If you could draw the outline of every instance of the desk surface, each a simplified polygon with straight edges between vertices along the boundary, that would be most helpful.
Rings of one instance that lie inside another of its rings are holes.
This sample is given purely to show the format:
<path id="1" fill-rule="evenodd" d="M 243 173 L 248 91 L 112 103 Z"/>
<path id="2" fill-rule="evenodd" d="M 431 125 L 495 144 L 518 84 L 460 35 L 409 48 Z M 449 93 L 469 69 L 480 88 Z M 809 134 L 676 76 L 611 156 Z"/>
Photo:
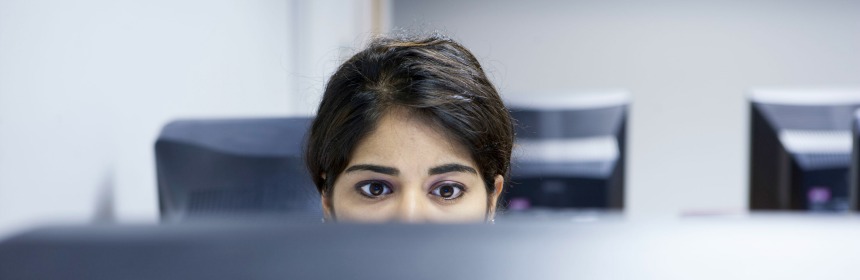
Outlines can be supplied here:
<path id="1" fill-rule="evenodd" d="M 857 278 L 856 263 L 860 258 L 860 219 L 856 216 L 764 216 L 760 217 L 683 219 L 675 222 L 633 223 L 619 219 L 582 223 L 571 223 L 558 220 L 535 222 L 518 221 L 493 225 L 410 225 L 396 224 L 374 225 L 267 222 L 204 223 L 154 226 L 91 226 L 42 228 L 0 241 L 0 279 L 758 279 L 790 279 Z"/>

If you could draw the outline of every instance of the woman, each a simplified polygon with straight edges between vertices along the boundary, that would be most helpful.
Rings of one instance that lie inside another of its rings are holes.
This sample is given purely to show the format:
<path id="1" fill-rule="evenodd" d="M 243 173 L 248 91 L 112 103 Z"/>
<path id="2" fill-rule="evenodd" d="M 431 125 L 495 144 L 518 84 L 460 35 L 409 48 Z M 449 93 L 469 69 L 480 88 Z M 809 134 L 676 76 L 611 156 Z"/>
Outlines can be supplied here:
<path id="1" fill-rule="evenodd" d="M 381 222 L 393 220 L 405 222 L 449 222 L 492 221 L 509 168 L 514 135 L 511 117 L 495 88 L 489 81 L 475 57 L 461 45 L 449 39 L 436 35 L 418 39 L 380 38 L 342 64 L 329 80 L 309 135 L 306 153 L 307 166 L 321 195 L 325 221 Z"/>

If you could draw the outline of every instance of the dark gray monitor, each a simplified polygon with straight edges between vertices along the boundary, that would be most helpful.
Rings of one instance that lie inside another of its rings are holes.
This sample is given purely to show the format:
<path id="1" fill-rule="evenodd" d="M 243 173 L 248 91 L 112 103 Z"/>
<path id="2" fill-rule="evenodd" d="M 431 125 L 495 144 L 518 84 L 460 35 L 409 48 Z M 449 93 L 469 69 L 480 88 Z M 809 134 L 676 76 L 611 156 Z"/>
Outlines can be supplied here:
<path id="1" fill-rule="evenodd" d="M 306 170 L 302 154 L 305 135 L 312 118 L 302 117 L 288 118 L 234 119 L 182 120 L 173 121 L 164 127 L 155 145 L 160 211 L 164 220 L 184 220 L 189 218 L 230 215 L 279 214 L 304 214 L 321 217 L 320 198 Z"/>
<path id="2" fill-rule="evenodd" d="M 753 90 L 750 96 L 751 115 L 750 136 L 750 155 L 749 208 L 755 210 L 844 211 L 849 210 L 849 170 L 851 163 L 852 144 L 851 127 L 854 112 L 860 105 L 860 90 Z"/>
<path id="3" fill-rule="evenodd" d="M 852 123 L 852 155 L 850 172 L 849 183 L 849 193 L 851 209 L 855 211 L 860 211 L 860 110 L 855 111 Z"/>
<path id="4" fill-rule="evenodd" d="M 630 95 L 624 91 L 607 91 L 582 93 L 571 92 L 531 94 L 507 97 L 506 103 L 517 122 L 517 137 L 514 149 L 509 188 L 504 194 L 504 200 L 508 213 L 541 209 L 622 209 L 624 204 L 624 179 L 626 124 Z"/>

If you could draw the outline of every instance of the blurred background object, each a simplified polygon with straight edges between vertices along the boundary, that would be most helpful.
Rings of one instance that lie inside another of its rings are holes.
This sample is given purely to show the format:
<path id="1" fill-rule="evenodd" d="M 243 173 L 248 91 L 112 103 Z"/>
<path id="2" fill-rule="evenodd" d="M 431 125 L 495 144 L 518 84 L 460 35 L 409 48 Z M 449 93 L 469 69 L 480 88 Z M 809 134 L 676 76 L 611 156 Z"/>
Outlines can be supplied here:
<path id="1" fill-rule="evenodd" d="M 860 2 L 836 0 L 810 1 L 635 0 L 515 1 L 326 0 L 114 1 L 0 0 L 0 234 L 49 221 L 76 222 L 111 219 L 121 222 L 156 222 L 159 216 L 154 144 L 164 124 L 177 119 L 292 117 L 312 115 L 328 75 L 372 35 L 397 30 L 442 30 L 474 52 L 503 96 L 526 96 L 542 92 L 586 92 L 594 89 L 625 88 L 635 101 L 628 113 L 624 169 L 624 215 L 630 219 L 674 218 L 685 212 L 745 211 L 749 206 L 749 89 L 764 86 L 774 88 L 835 88 L 860 85 Z"/>
<path id="2" fill-rule="evenodd" d="M 751 91 L 750 176 L 750 210 L 795 210 L 844 212 L 850 209 L 849 188 L 849 170 L 851 166 L 852 142 L 852 130 L 855 112 L 860 106 L 860 89 L 775 90 L 760 89 Z"/>
<path id="3" fill-rule="evenodd" d="M 627 114 L 630 101 L 627 91 L 608 91 L 541 93 L 507 95 L 506 103 L 517 122 L 516 141 L 513 156 L 509 189 L 504 192 L 503 197 L 508 212 L 560 209 L 623 209 L 624 197 L 624 170 Z"/>
<path id="4" fill-rule="evenodd" d="M 189 120 L 173 121 L 163 129 L 155 145 L 160 211 L 162 220 L 179 221 L 197 218 L 212 218 L 212 216 L 261 214 L 298 216 L 303 215 L 314 216 L 309 220 L 318 220 L 322 215 L 320 197 L 308 173 L 303 160 L 304 138 L 313 118 L 307 117 L 288 118 L 200 120 Z"/>

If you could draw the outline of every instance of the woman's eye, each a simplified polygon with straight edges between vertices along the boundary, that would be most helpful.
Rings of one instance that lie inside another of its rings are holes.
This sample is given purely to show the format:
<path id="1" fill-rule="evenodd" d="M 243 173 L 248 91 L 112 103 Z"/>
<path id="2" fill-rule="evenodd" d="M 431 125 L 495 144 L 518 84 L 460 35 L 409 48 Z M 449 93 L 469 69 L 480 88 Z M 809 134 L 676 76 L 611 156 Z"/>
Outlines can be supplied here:
<path id="1" fill-rule="evenodd" d="M 431 191 L 431 195 L 432 194 L 447 200 L 459 198 L 463 193 L 463 187 L 456 184 L 444 184 L 437 187 Z"/>
<path id="2" fill-rule="evenodd" d="M 377 182 L 371 182 L 360 186 L 359 189 L 362 194 L 366 196 L 374 198 L 386 195 L 392 192 L 391 188 L 383 183 Z"/>

